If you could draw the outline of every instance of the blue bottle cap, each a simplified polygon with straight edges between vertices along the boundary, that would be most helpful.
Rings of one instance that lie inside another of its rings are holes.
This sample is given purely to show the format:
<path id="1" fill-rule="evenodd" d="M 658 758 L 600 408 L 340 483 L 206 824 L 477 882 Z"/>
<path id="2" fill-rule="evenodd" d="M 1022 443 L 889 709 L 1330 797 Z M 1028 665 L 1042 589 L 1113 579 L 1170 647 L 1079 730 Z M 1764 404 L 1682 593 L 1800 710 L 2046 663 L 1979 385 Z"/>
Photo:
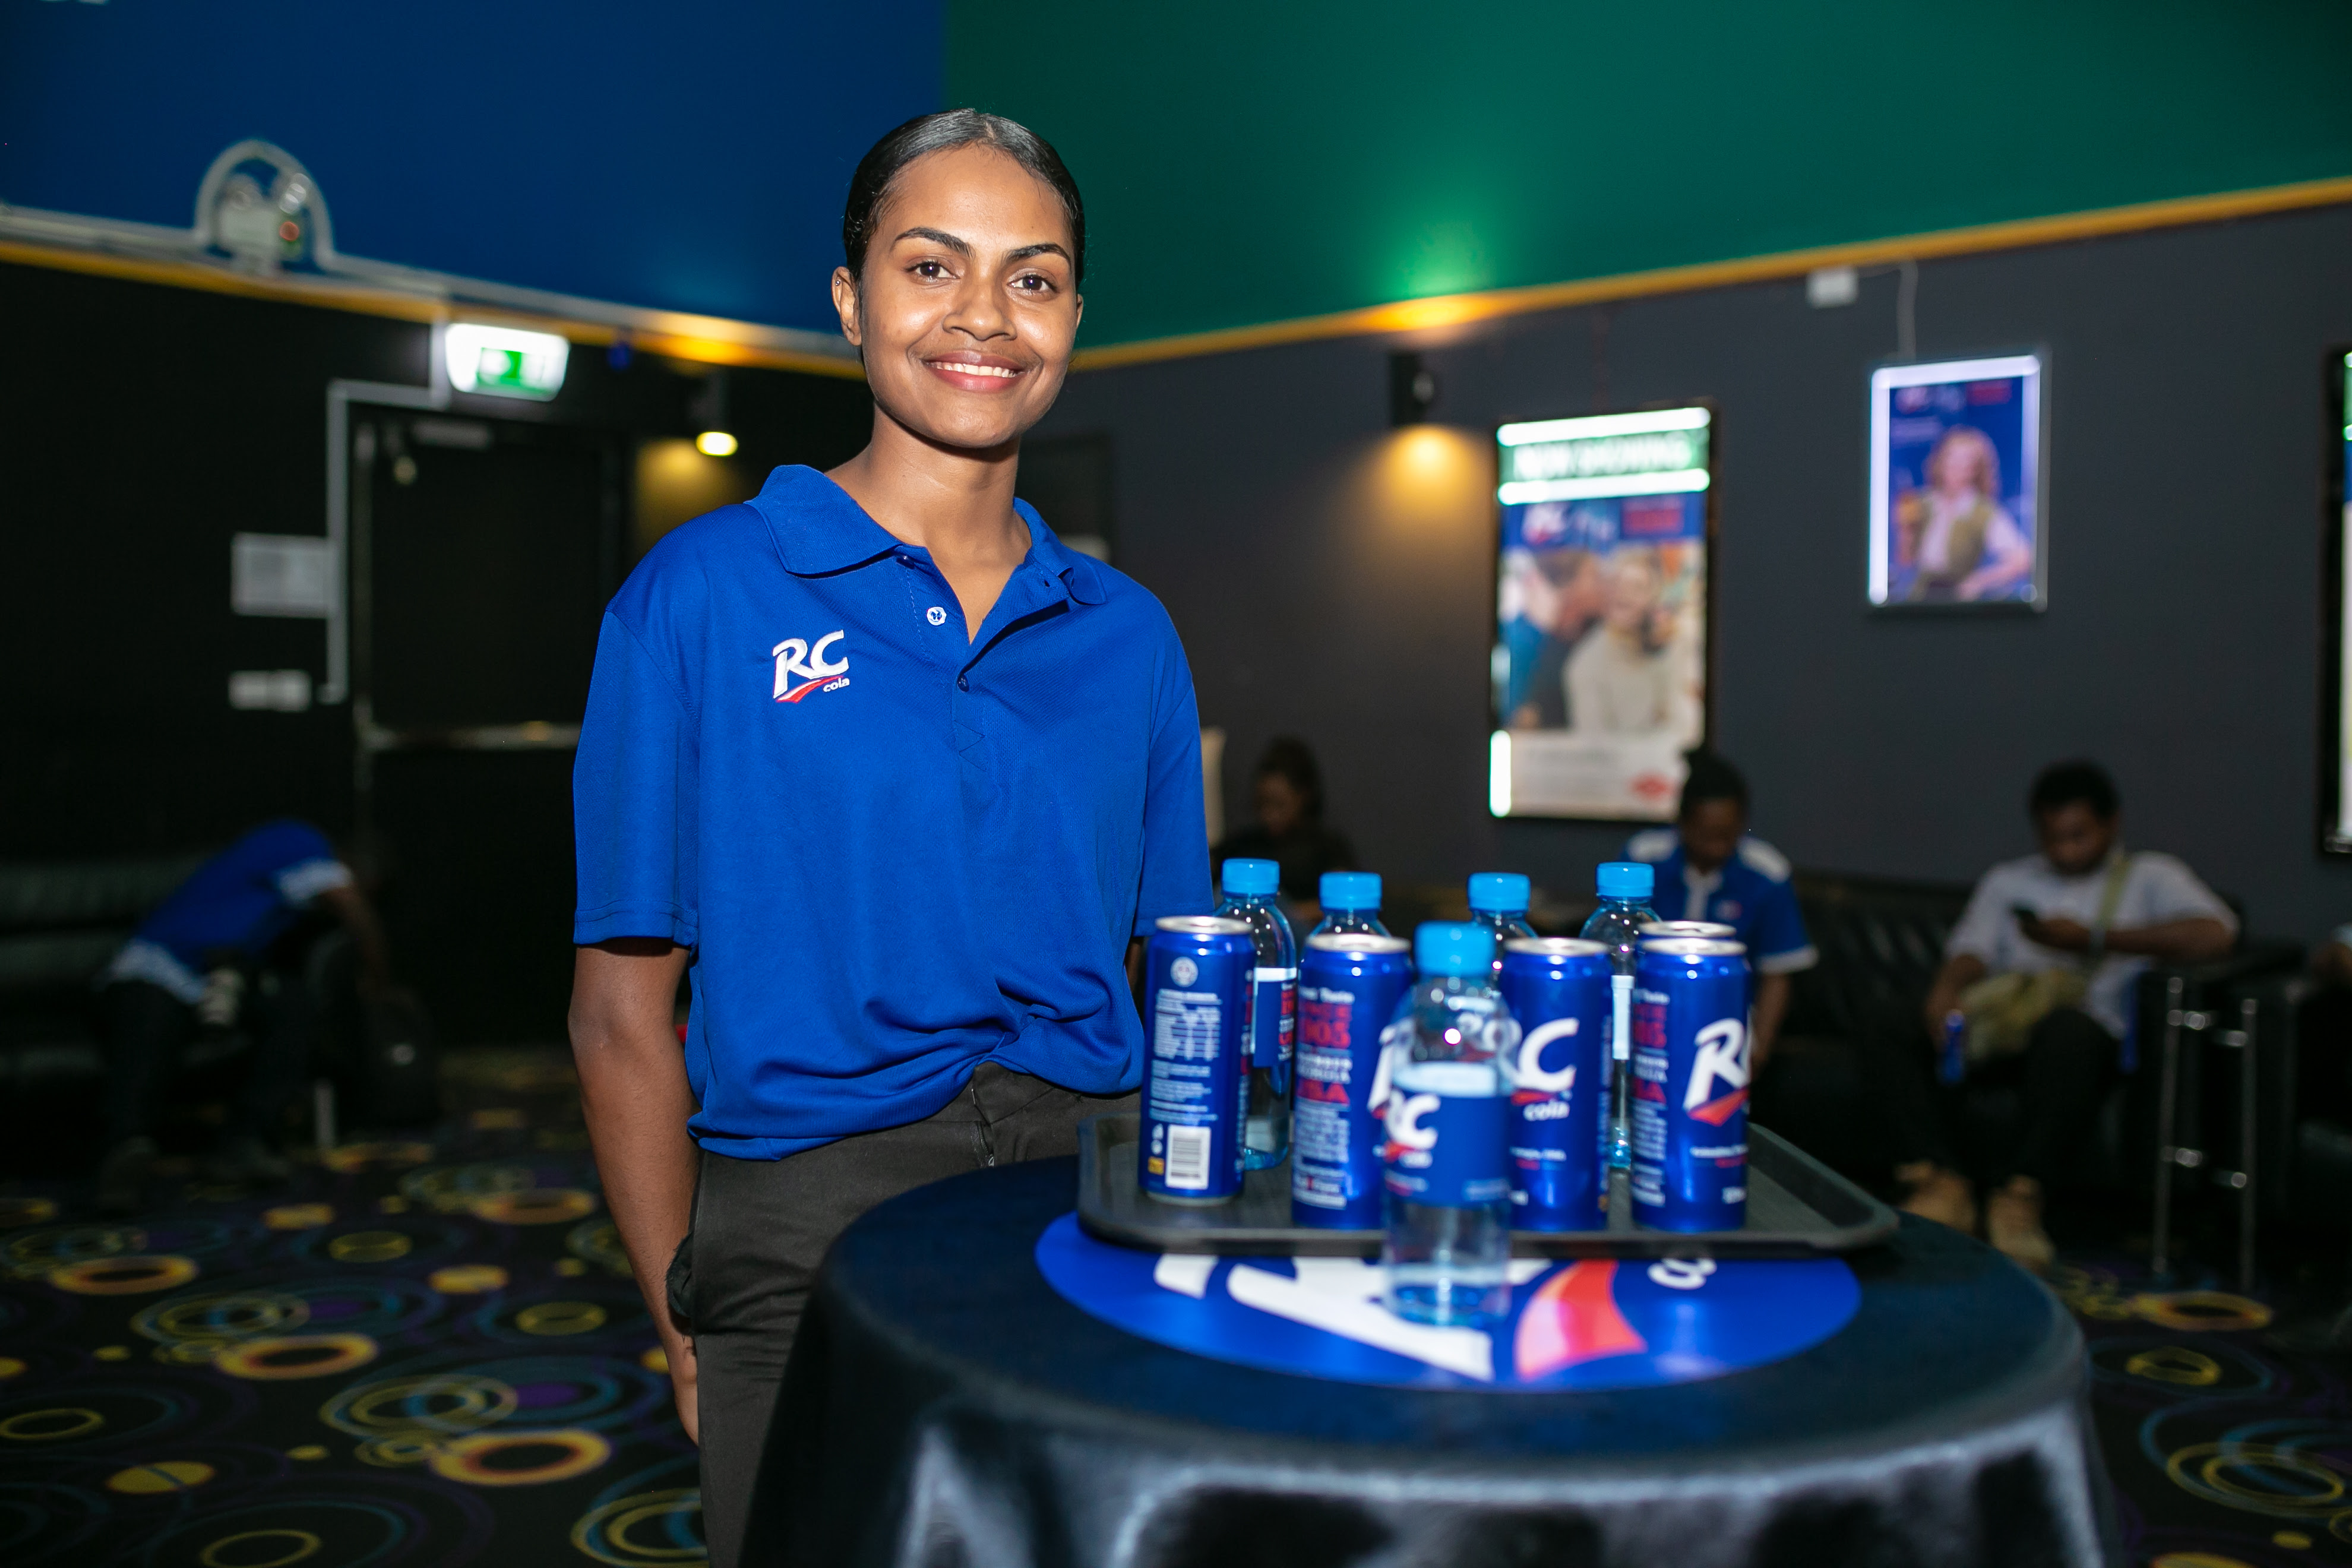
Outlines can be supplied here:
<path id="1" fill-rule="evenodd" d="M 1487 975 L 1492 968 L 1494 947 L 1492 932 L 1483 926 L 1466 922 L 1425 922 L 1415 932 L 1415 961 L 1423 974 L 1450 976 Z"/>
<path id="2" fill-rule="evenodd" d="M 1247 896 L 1273 895 L 1278 891 L 1280 872 L 1278 862 L 1267 859 L 1234 858 L 1224 860 L 1222 873 L 1223 891 L 1227 894 Z"/>
<path id="3" fill-rule="evenodd" d="M 1504 913 L 1524 912 L 1530 907 L 1531 883 L 1528 876 L 1513 873 L 1485 872 L 1473 874 L 1469 879 L 1468 894 L 1470 907 L 1476 911 Z"/>
<path id="4" fill-rule="evenodd" d="M 1647 863 L 1618 861 L 1600 864 L 1597 874 L 1597 891 L 1601 898 L 1635 898 L 1647 899 L 1654 889 L 1654 868 Z"/>
<path id="5" fill-rule="evenodd" d="M 1319 901 L 1328 910 L 1360 910 L 1379 909 L 1381 898 L 1381 879 L 1378 874 L 1354 871 L 1323 873 L 1319 885 Z"/>

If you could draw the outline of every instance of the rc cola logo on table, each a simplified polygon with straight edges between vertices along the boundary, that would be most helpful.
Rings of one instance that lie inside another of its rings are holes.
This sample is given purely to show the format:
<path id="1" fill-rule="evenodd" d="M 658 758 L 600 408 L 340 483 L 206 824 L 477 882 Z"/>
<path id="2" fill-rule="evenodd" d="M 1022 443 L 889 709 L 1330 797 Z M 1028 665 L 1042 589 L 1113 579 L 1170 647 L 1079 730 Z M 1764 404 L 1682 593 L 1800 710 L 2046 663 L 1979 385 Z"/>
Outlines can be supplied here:
<path id="1" fill-rule="evenodd" d="M 1634 1219 L 1644 1226 L 1680 1233 L 1740 1229 L 1745 1222 L 1747 1104 L 1751 1062 L 1748 1026 L 1748 973 L 1741 943 L 1680 938 L 1653 941 L 1643 947 L 1636 974 L 1633 1027 L 1631 1198 Z"/>
<path id="2" fill-rule="evenodd" d="M 1243 1176 L 1244 1129 L 1249 1087 L 1247 1029 L 1255 950 L 1249 928 L 1239 921 L 1205 917 L 1169 917 L 1160 920 L 1147 950 L 1146 1023 L 1150 1045 L 1139 1121 L 1139 1180 L 1143 1192 L 1162 1201 L 1183 1204 L 1223 1203 L 1240 1192 Z"/>
<path id="3" fill-rule="evenodd" d="M 1411 1321 L 1445 1325 L 1484 1322 L 1508 1311 L 1510 1239 L 1509 1166 L 1505 1151 L 1511 1059 L 1518 1032 L 1491 984 L 1493 933 L 1475 924 L 1431 921 L 1416 931 L 1414 953 L 1420 974 L 1383 1037 L 1386 1146 L 1383 1152 L 1387 1232 L 1383 1253 L 1390 1310 Z"/>
<path id="4" fill-rule="evenodd" d="M 1377 1229 L 1382 1225 L 1381 1163 L 1382 1124 L 1374 1097 L 1382 1036 L 1412 977 L 1407 942 L 1382 934 L 1350 931 L 1310 934 L 1298 981 L 1298 1016 L 1292 1187 L 1293 1224 L 1323 1228 Z"/>
<path id="5" fill-rule="evenodd" d="M 1500 994 L 1519 1030 L 1507 1131 L 1514 1228 L 1549 1232 L 1589 1230 L 1605 1227 L 1608 1194 L 1605 1105 L 1610 1081 L 1607 1049 L 1612 966 L 1609 949 L 1600 942 L 1578 939 L 1527 938 L 1506 943 Z"/>

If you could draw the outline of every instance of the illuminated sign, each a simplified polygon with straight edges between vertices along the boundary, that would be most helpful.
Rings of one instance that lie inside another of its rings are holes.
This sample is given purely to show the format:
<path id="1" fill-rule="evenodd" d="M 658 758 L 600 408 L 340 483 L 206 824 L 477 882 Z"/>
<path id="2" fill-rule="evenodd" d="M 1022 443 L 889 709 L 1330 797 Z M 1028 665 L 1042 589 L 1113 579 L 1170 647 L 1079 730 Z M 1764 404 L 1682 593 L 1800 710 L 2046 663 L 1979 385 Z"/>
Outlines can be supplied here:
<path id="1" fill-rule="evenodd" d="M 445 356 L 450 384 L 457 392 L 543 401 L 553 398 L 562 387 L 568 359 L 568 342 L 560 335 L 474 323 L 454 323 L 445 331 Z"/>
<path id="2" fill-rule="evenodd" d="M 1704 408 L 1689 408 L 1507 425 L 1498 431 L 1499 469 L 1498 500 L 1505 506 L 1617 496 L 1688 493 L 1707 489 L 1710 412 Z"/>

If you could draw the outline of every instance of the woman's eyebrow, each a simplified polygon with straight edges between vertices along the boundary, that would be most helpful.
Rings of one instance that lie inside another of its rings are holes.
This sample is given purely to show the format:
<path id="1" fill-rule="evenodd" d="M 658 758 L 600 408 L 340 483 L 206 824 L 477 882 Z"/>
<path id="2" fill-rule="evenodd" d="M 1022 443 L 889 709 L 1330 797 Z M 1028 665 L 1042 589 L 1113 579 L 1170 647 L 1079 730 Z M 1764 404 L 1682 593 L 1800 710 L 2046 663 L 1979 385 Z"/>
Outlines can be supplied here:
<path id="1" fill-rule="evenodd" d="M 1061 244 L 1051 242 L 1043 242 L 1013 249 L 1005 254 L 1007 262 L 1015 262 L 1045 254 L 1057 255 L 1066 261 L 1071 259 L 1068 252 Z"/>
<path id="2" fill-rule="evenodd" d="M 961 255 L 969 256 L 972 254 L 972 247 L 963 239 L 948 232 L 926 226 L 915 226 L 902 232 L 893 239 L 893 244 L 910 238 L 925 238 L 947 247 Z"/>

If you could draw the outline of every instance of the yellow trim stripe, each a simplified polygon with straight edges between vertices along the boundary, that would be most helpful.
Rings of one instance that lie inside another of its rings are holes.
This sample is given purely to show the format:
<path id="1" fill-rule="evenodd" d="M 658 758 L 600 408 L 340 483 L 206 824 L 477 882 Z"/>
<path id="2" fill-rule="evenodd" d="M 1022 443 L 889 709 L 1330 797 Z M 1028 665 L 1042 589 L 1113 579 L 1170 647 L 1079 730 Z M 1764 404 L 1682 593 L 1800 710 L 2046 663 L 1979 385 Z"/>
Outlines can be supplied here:
<path id="1" fill-rule="evenodd" d="M 607 346 L 622 334 L 614 325 L 427 298 L 343 280 L 289 275 L 265 279 L 186 260 L 142 258 L 0 240 L 0 261 L 268 300 L 303 304 L 390 319 L 427 323 L 460 314 L 465 318 L 554 333 L 581 344 Z M 680 315 L 667 329 L 628 330 L 632 349 L 695 363 L 783 370 L 863 380 L 863 367 L 859 361 L 781 349 L 732 335 L 756 336 L 765 330 L 751 324 Z"/>
<path id="2" fill-rule="evenodd" d="M 1611 300 L 1800 277 L 1824 267 L 1876 265 L 2017 248 L 2283 212 L 2352 202 L 2352 178 L 2339 178 L 1987 225 L 1560 283 L 1439 296 L 1288 321 L 1134 342 L 1079 351 L 1073 369 L 1094 370 L 1349 336 L 1409 332 Z"/>

